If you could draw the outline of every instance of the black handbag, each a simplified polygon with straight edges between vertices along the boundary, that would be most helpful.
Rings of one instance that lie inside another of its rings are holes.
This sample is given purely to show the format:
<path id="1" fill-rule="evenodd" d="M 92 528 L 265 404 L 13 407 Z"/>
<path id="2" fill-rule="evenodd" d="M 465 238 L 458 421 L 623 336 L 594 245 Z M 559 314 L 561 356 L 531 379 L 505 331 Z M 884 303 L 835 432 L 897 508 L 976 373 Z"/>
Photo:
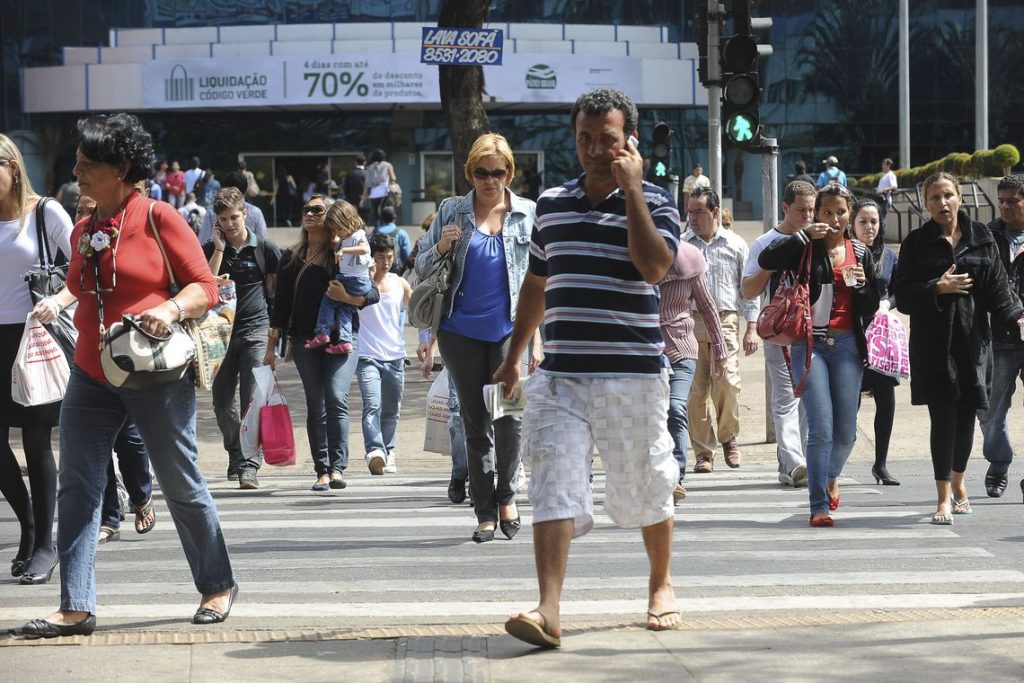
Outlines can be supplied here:
<path id="1" fill-rule="evenodd" d="M 51 198 L 43 197 L 38 200 L 35 212 L 39 262 L 38 267 L 25 273 L 24 278 L 27 282 L 33 306 L 44 298 L 58 294 L 66 285 L 68 258 L 59 251 L 56 255 L 51 254 L 48 240 L 45 233 L 45 213 L 44 206 Z M 78 302 L 74 302 L 59 313 L 55 321 L 44 326 L 58 344 L 71 364 L 74 359 L 78 333 L 73 322 L 73 314 Z"/>

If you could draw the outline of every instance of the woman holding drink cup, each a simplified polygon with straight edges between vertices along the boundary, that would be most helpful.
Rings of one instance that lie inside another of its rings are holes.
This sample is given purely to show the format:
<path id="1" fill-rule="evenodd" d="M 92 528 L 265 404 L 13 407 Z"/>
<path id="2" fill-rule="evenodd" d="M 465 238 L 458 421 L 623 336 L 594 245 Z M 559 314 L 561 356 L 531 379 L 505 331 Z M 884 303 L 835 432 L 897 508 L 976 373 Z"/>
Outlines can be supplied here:
<path id="1" fill-rule="evenodd" d="M 834 523 L 828 512 L 839 508 L 840 493 L 837 481 L 856 440 L 856 420 L 863 369 L 867 356 L 864 332 L 878 308 L 879 298 L 872 255 L 863 243 L 848 236 L 853 197 L 846 188 L 832 183 L 818 192 L 815 203 L 815 224 L 771 244 L 759 255 L 759 264 L 763 269 L 797 271 L 806 247 L 811 247 L 810 299 L 812 306 L 813 341 L 811 366 L 801 400 L 807 414 L 808 436 L 806 448 L 811 527 L 831 527 Z M 798 341 L 792 345 L 792 380 L 799 384 L 805 373 L 806 341 Z"/>

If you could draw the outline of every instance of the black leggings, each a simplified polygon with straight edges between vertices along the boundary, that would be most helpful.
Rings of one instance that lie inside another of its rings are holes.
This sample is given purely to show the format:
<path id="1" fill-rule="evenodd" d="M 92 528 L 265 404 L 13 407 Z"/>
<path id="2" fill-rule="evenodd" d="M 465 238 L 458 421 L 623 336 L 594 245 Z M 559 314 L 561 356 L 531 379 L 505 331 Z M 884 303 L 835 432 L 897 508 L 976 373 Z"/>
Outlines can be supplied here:
<path id="1" fill-rule="evenodd" d="M 51 563 L 54 551 L 52 533 L 57 491 L 57 472 L 51 442 L 51 427 L 32 427 L 22 428 L 22 442 L 28 469 L 31 496 L 25 486 L 17 460 L 9 444 L 10 427 L 0 427 L 0 491 L 11 506 L 21 526 L 21 535 L 17 557 L 22 559 L 33 558 L 29 573 L 45 573 Z"/>
<path id="2" fill-rule="evenodd" d="M 976 410 L 952 404 L 929 403 L 928 407 L 930 419 L 930 446 L 935 481 L 950 481 L 952 472 L 961 473 L 965 472 L 973 443 L 976 415 Z"/>
<path id="3" fill-rule="evenodd" d="M 888 383 L 879 383 L 872 391 L 876 409 L 874 420 L 875 452 L 875 467 L 881 469 L 885 468 L 893 426 L 895 410 L 895 387 Z"/>

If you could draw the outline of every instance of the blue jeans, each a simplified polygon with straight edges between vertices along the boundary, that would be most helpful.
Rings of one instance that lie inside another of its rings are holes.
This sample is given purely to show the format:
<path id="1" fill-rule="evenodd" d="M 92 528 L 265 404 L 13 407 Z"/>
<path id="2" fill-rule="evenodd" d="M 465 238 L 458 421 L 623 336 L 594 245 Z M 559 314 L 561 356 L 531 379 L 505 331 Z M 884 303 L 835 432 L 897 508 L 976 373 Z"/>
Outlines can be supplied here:
<path id="1" fill-rule="evenodd" d="M 466 446 L 465 427 L 460 412 L 460 404 L 454 381 L 449 378 L 449 397 L 448 404 L 449 410 L 448 429 L 450 437 L 452 462 L 452 478 L 464 481 L 469 478 L 468 457 Z"/>
<path id="2" fill-rule="evenodd" d="M 358 360 L 357 377 L 362 400 L 362 429 L 365 453 L 377 450 L 388 452 L 394 450 L 396 443 L 396 430 L 399 419 L 404 383 L 404 358 L 388 361 L 380 361 L 362 356 Z"/>
<path id="3" fill-rule="evenodd" d="M 347 467 L 349 459 L 348 447 L 349 425 L 348 400 L 349 389 L 358 364 L 358 335 L 352 338 L 353 352 L 339 355 L 326 354 L 323 348 L 305 350 L 303 340 L 292 338 L 292 354 L 303 388 L 306 404 L 306 419 L 307 437 L 317 477 L 326 476 L 334 472 L 342 473 Z"/>
<path id="4" fill-rule="evenodd" d="M 203 595 L 225 591 L 235 585 L 231 565 L 214 502 L 198 466 L 196 439 L 196 394 L 190 375 L 173 383 L 141 390 L 130 390 L 99 383 L 75 365 L 62 405 L 60 424 L 61 445 L 58 541 L 61 570 L 61 610 L 96 612 L 96 599 L 94 566 L 106 472 L 114 443 L 127 419 L 135 423 L 148 449 L 155 473 L 176 528 L 197 589 Z"/>
<path id="5" fill-rule="evenodd" d="M 683 480 L 685 476 L 687 461 L 688 427 L 687 412 L 687 402 L 696 367 L 696 359 L 683 359 L 671 364 L 672 373 L 669 379 L 669 397 L 668 430 L 674 442 L 673 453 L 679 465 L 680 473 L 679 480 Z"/>
<path id="6" fill-rule="evenodd" d="M 144 505 L 152 496 L 152 481 L 149 455 L 136 426 L 128 419 L 115 440 L 114 449 L 118 457 L 118 465 L 130 502 L 134 505 Z M 101 524 L 113 528 L 120 528 L 120 508 L 117 496 L 116 476 L 113 458 L 110 458 L 107 470 L 107 480 L 102 507 Z"/>
<path id="7" fill-rule="evenodd" d="M 801 400 L 807 414 L 808 432 L 806 451 L 810 505 L 811 514 L 828 510 L 826 486 L 828 480 L 838 478 L 855 444 L 858 407 L 863 370 L 863 364 L 857 349 L 853 333 L 829 334 L 825 340 L 816 339 L 813 345 L 811 370 Z M 798 342 L 791 346 L 793 377 L 797 383 L 804 375 L 805 342 Z"/>
<path id="8" fill-rule="evenodd" d="M 239 399 L 243 410 L 250 404 L 255 386 L 254 369 L 262 365 L 267 343 L 267 330 L 264 326 L 232 335 L 224 360 L 213 382 L 212 391 L 213 408 L 222 437 L 224 448 L 228 455 L 228 474 L 239 474 L 245 471 L 257 471 L 262 463 L 262 456 L 258 453 L 251 458 L 246 458 L 241 450 L 240 435 L 241 420 L 236 392 L 239 388 Z"/>
<path id="9" fill-rule="evenodd" d="M 1013 458 L 1013 450 L 1010 442 L 1007 421 L 1007 416 L 1016 387 L 1016 382 L 1024 368 L 1024 347 L 996 348 L 992 349 L 994 358 L 991 393 L 989 399 L 989 410 L 978 411 L 978 418 L 983 436 L 983 455 L 993 465 L 1008 468 Z"/>
<path id="10" fill-rule="evenodd" d="M 319 310 L 315 330 L 316 335 L 330 336 L 333 328 L 338 328 L 338 342 L 352 342 L 352 317 L 357 307 L 350 304 L 332 300 L 325 294 L 322 299 Z M 342 284 L 348 294 L 355 296 L 365 296 L 372 288 L 371 280 L 367 277 L 347 276 L 338 276 L 337 280 Z"/>

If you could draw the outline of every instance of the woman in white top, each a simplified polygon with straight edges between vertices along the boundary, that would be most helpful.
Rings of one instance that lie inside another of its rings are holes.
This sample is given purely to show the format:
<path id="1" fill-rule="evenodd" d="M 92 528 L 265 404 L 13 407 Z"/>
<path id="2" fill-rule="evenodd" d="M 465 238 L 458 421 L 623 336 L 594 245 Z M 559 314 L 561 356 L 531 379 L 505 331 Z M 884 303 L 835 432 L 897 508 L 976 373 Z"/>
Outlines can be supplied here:
<path id="1" fill-rule="evenodd" d="M 390 183 L 397 182 L 397 176 L 391 163 L 387 161 L 385 152 L 378 148 L 373 151 L 370 158 L 371 162 L 366 171 L 362 207 L 369 206 L 371 214 L 369 223 L 374 227 L 381 226 L 380 211 L 383 205 L 388 198 L 389 194 Z M 369 198 L 369 204 L 365 201 Z"/>
<path id="2" fill-rule="evenodd" d="M 11 506 L 20 524 L 21 532 L 18 551 L 11 563 L 11 576 L 20 577 L 21 584 L 36 584 L 48 581 L 58 560 L 52 537 L 56 499 L 56 468 L 51 443 L 51 430 L 58 422 L 60 402 L 33 407 L 22 406 L 12 400 L 9 380 L 29 313 L 56 312 L 62 306 L 50 296 L 34 307 L 23 275 L 40 264 L 37 228 L 37 204 L 42 200 L 33 190 L 26 172 L 22 155 L 11 139 L 0 133 L 0 378 L 6 378 L 6 388 L 0 390 L 0 491 Z M 58 250 L 70 261 L 72 221 L 57 201 L 46 201 L 41 211 L 44 224 L 43 234 L 52 255 Z M 22 429 L 22 443 L 28 468 L 31 496 L 25 486 L 18 463 L 9 443 L 11 427 Z"/>
<path id="3" fill-rule="evenodd" d="M 404 279 L 390 272 L 395 257 L 395 244 L 392 235 L 379 233 L 372 236 L 369 241 L 373 261 L 372 277 L 380 292 L 379 302 L 362 310 L 360 314 L 360 333 L 359 356 L 356 374 L 362 398 L 362 428 L 367 464 L 372 474 L 397 473 L 395 459 L 396 433 L 404 384 L 404 372 L 405 350 L 403 309 L 407 307 L 412 291 L 410 284 Z"/>

